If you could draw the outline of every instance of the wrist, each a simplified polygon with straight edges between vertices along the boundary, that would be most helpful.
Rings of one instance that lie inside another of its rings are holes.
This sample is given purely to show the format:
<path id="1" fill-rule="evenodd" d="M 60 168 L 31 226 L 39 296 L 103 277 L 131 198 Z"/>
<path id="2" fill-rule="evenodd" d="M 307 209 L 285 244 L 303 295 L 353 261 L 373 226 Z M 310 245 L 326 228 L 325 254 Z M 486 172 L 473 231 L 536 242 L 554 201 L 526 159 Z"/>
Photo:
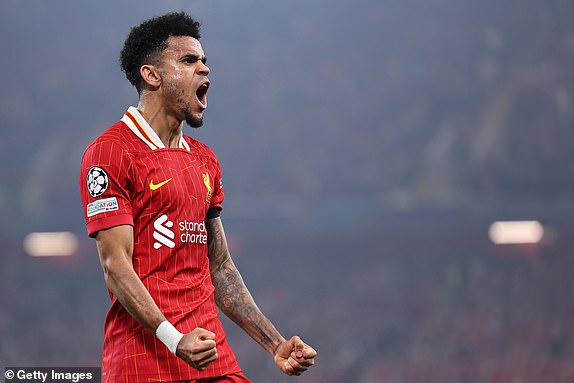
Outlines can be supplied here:
<path id="1" fill-rule="evenodd" d="M 169 321 L 165 320 L 157 327 L 155 334 L 158 339 L 175 355 L 177 350 L 177 347 L 181 339 L 184 335 L 175 328 Z"/>
<path id="2" fill-rule="evenodd" d="M 277 340 L 277 341 L 273 346 L 272 351 L 272 355 L 275 356 L 277 355 L 277 351 L 278 351 L 280 347 L 286 340 L 285 338 L 281 337 L 281 338 Z"/>

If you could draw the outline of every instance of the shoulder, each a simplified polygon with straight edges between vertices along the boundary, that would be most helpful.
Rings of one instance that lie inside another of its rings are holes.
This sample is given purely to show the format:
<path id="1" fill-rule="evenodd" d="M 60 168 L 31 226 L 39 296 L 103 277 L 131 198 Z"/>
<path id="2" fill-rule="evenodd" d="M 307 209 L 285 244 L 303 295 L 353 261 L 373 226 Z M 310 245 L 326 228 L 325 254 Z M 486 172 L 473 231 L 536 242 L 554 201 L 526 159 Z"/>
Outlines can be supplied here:
<path id="1" fill-rule="evenodd" d="M 114 153 L 124 153 L 130 151 L 132 139 L 128 127 L 121 121 L 119 121 L 109 127 L 92 141 L 86 148 L 84 153 L 84 157 L 89 154 L 96 152 L 101 156 L 102 155 Z"/>
<path id="2" fill-rule="evenodd" d="M 104 169 L 108 172 L 114 172 L 114 168 L 120 173 L 132 168 L 135 156 L 140 149 L 138 149 L 138 142 L 134 141 L 129 129 L 124 123 L 120 121 L 109 127 L 89 144 L 84 151 L 81 162 L 81 172 L 88 172 L 91 168 L 96 167 Z"/>

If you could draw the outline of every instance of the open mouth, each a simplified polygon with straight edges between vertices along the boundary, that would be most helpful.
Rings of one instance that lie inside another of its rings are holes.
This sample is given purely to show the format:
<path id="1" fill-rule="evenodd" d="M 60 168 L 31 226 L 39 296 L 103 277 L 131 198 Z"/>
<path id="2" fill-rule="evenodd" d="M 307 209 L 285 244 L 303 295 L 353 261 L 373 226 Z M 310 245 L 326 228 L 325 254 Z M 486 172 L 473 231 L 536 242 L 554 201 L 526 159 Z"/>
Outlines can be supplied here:
<path id="1" fill-rule="evenodd" d="M 206 82 L 199 86 L 199 87 L 197 91 L 196 90 L 196 95 L 199 102 L 202 107 L 205 108 L 207 107 L 207 95 L 208 89 L 210 85 L 209 82 Z"/>

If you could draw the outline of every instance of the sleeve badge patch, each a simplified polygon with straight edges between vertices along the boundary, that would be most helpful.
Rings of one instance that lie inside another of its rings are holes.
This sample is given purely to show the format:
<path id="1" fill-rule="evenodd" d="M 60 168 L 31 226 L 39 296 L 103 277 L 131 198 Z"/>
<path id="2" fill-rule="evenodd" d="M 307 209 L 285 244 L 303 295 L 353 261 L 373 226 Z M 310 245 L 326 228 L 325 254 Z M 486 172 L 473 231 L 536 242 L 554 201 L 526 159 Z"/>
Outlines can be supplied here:
<path id="1" fill-rule="evenodd" d="M 106 212 L 118 210 L 118 203 L 116 197 L 110 198 L 97 200 L 87 205 L 86 211 L 87 217 L 91 217 L 98 214 Z"/>
<path id="2" fill-rule="evenodd" d="M 89 193 L 93 197 L 97 197 L 102 195 L 107 189 L 109 185 L 109 181 L 107 173 L 102 169 L 98 167 L 93 167 L 88 171 L 87 178 L 87 185 Z"/>

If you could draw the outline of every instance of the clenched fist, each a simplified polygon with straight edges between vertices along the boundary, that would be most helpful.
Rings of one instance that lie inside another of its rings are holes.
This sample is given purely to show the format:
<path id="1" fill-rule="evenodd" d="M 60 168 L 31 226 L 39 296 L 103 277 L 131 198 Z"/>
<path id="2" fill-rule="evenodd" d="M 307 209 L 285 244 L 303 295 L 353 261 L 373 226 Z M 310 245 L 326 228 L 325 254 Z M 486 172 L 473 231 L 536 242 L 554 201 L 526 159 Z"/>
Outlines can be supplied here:
<path id="1" fill-rule="evenodd" d="M 281 343 L 276 349 L 274 357 L 274 361 L 281 371 L 288 375 L 294 375 L 298 376 L 309 369 L 315 363 L 314 359 L 317 353 L 312 347 L 306 344 L 297 336 L 293 336 L 292 338 Z"/>
<path id="2" fill-rule="evenodd" d="M 194 368 L 200 371 L 204 370 L 207 366 L 217 359 L 218 355 L 216 349 L 215 334 L 207 330 L 199 327 L 184 335 L 181 339 L 177 347 L 176 355 Z"/>

